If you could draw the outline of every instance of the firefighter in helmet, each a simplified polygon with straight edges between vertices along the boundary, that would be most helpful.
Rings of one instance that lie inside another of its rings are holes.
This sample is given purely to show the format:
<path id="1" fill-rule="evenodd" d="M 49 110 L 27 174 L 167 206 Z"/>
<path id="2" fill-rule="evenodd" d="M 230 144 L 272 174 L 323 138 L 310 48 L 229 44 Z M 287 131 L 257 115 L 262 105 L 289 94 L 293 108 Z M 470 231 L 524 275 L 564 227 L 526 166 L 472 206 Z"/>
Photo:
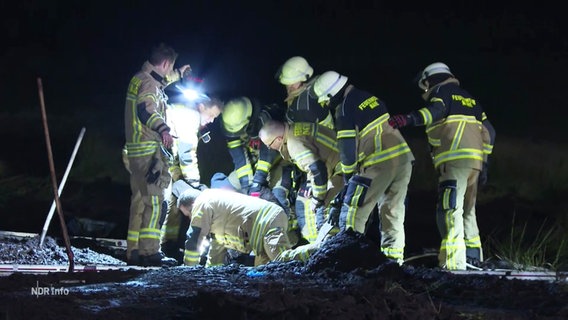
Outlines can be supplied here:
<path id="1" fill-rule="evenodd" d="M 256 101 L 244 96 L 227 101 L 222 117 L 221 126 L 227 140 L 228 151 L 233 161 L 235 171 L 240 183 L 240 192 L 249 195 L 259 197 L 276 202 L 282 206 L 288 215 L 290 215 L 290 207 L 288 199 L 288 195 L 291 185 L 289 174 L 283 175 L 283 169 L 288 163 L 282 160 L 277 151 L 270 149 L 264 145 L 258 136 L 259 130 L 266 121 L 270 119 L 284 120 L 284 110 L 276 104 L 262 105 Z"/>
<path id="2" fill-rule="evenodd" d="M 342 169 L 346 186 L 339 220 L 340 230 L 351 228 L 356 232 L 365 233 L 367 221 L 374 208 L 378 206 L 380 220 L 381 250 L 389 258 L 399 263 L 403 263 L 405 240 L 404 226 L 405 208 L 405 200 L 412 170 L 413 154 L 399 130 L 393 128 L 388 124 L 389 114 L 385 103 L 375 96 L 350 84 L 347 77 L 334 71 L 328 71 L 319 76 L 311 90 L 321 103 L 327 103 L 331 109 L 335 111 L 335 125 Z"/>
<path id="3" fill-rule="evenodd" d="M 207 135 L 202 134 L 208 131 L 208 125 L 214 121 L 222 112 L 224 105 L 222 101 L 214 97 L 210 97 L 203 93 L 202 81 L 196 81 L 188 76 L 167 87 L 165 92 L 169 92 L 172 102 L 167 110 L 169 124 L 172 133 L 176 138 L 172 147 L 172 162 L 169 168 L 173 183 L 182 179 L 192 187 L 201 190 L 207 187 L 201 181 L 200 173 L 197 156 L 197 148 L 200 141 L 206 142 Z M 167 214 L 161 229 L 161 249 L 167 256 L 177 259 L 181 264 L 183 256 L 183 247 L 185 239 L 185 231 L 189 221 L 181 214 L 176 206 L 177 198 L 169 191 Z"/>
<path id="4" fill-rule="evenodd" d="M 293 56 L 285 61 L 276 72 L 275 77 L 279 83 L 285 87 L 287 96 L 284 101 L 287 107 L 286 114 L 286 121 L 291 124 L 300 122 L 316 124 L 333 129 L 334 127 L 333 118 L 327 106 L 319 103 L 309 92 L 317 76 L 314 76 L 314 69 L 303 56 Z M 311 202 L 310 197 L 310 193 L 314 182 L 309 180 L 306 174 L 296 166 L 292 166 L 291 170 L 293 174 L 293 180 L 292 194 L 290 198 L 294 209 L 293 214 L 298 222 L 298 227 L 302 232 L 303 237 L 309 242 L 317 232 L 316 214 L 310 210 Z M 320 216 L 324 212 L 319 212 Z"/>
<path id="5" fill-rule="evenodd" d="M 492 151 L 495 137 L 495 130 L 489 121 L 480 103 L 467 91 L 460 87 L 460 83 L 445 63 L 437 62 L 429 65 L 422 71 L 418 80 L 418 85 L 423 91 L 422 97 L 426 102 L 426 106 L 410 113 L 392 116 L 388 123 L 394 128 L 402 128 L 408 126 L 424 126 L 430 143 L 433 163 L 439 174 L 438 181 L 438 200 L 436 214 L 437 225 L 442 239 L 439 255 L 439 266 L 451 270 L 465 270 L 469 261 L 481 262 L 483 258 L 480 237 L 476 219 L 475 208 L 478 183 L 484 184 L 487 177 L 487 160 Z"/>

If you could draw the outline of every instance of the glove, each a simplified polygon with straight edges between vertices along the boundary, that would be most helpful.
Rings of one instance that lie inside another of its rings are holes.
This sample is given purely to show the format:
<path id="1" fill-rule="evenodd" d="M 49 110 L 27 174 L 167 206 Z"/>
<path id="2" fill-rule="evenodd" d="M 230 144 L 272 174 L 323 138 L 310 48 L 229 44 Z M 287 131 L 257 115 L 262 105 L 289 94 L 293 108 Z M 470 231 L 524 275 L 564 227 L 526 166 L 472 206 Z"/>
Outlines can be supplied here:
<path id="1" fill-rule="evenodd" d="M 261 184 L 257 183 L 253 183 L 247 191 L 247 194 L 254 197 L 260 197 L 262 188 L 263 187 Z"/>
<path id="2" fill-rule="evenodd" d="M 162 141 L 163 144 L 165 148 L 171 148 L 173 144 L 173 138 L 169 132 L 169 131 L 166 130 L 161 133 Z"/>
<path id="3" fill-rule="evenodd" d="M 483 166 L 478 178 L 478 186 L 481 187 L 485 186 L 487 182 L 488 178 L 488 162 L 484 162 L 483 165 Z"/>
<path id="4" fill-rule="evenodd" d="M 388 122 L 390 126 L 396 129 L 402 128 L 408 125 L 409 125 L 409 120 L 410 116 L 408 115 L 394 115 L 389 118 Z"/>
<path id="5" fill-rule="evenodd" d="M 152 158 L 149 168 L 145 175 L 147 183 L 152 184 L 156 183 L 161 174 L 161 170 L 159 170 L 155 169 L 156 165 L 157 165 L 158 161 L 156 158 Z"/>
<path id="6" fill-rule="evenodd" d="M 297 195 L 306 198 L 310 198 L 312 194 L 312 192 L 311 187 L 305 186 L 307 187 L 300 187 L 300 189 L 298 191 Z"/>
<path id="7" fill-rule="evenodd" d="M 317 199 L 319 198 L 312 197 L 311 199 L 310 206 L 311 212 L 316 212 L 316 210 L 322 206 L 323 206 L 324 202 L 322 199 Z"/>

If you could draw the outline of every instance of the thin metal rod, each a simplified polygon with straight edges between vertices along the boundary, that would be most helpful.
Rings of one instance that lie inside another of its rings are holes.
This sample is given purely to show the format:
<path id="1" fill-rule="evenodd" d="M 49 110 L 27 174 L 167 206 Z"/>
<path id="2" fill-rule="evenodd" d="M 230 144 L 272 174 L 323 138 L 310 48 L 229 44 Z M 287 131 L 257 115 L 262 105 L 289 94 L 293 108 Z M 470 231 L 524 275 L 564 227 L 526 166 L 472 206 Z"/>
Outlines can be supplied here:
<path id="1" fill-rule="evenodd" d="M 77 153 L 85 132 L 86 130 L 84 126 L 80 132 L 72 154 L 65 172 L 61 182 L 58 189 L 58 195 L 61 196 L 62 191 L 64 187 L 73 164 Z M 39 244 L 40 249 L 43 246 L 45 238 L 55 210 L 56 208 L 56 203 L 55 199 L 52 203 L 51 207 L 44 224 L 41 234 Z"/>
<path id="2" fill-rule="evenodd" d="M 67 230 L 66 224 L 64 218 L 60 200 L 58 193 L 58 189 L 52 152 L 47 119 L 44 99 L 43 92 L 42 80 L 38 76 L 37 80 L 39 97 L 45 136 L 48 155 L 49 165 L 51 174 L 51 178 L 53 187 L 54 197 L 59 217 L 64 240 L 68 257 L 69 263 L 69 273 L 72 273 L 74 269 L 74 255 L 71 249 L 70 241 Z"/>

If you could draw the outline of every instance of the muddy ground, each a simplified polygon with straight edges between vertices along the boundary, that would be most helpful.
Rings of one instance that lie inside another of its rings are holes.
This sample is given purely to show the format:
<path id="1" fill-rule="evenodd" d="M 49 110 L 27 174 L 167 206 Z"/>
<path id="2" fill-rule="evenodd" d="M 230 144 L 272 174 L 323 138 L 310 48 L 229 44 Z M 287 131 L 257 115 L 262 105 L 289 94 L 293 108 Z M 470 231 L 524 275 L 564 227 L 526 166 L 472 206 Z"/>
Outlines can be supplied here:
<path id="1" fill-rule="evenodd" d="M 167 269 L 129 269 L 121 259 L 120 253 L 74 237 L 71 243 L 76 266 L 92 264 L 122 266 L 121 270 L 46 274 L 40 275 L 4 272 L 0 280 L 0 319 L 224 319 L 228 318 L 241 319 L 568 319 L 568 287 L 565 281 L 530 281 L 482 275 L 457 275 L 437 270 L 434 256 L 416 259 L 401 267 L 386 262 L 376 243 L 368 238 L 347 232 L 340 234 L 328 242 L 304 265 L 295 262 L 269 265 L 255 268 L 234 264 L 219 268 L 189 267 L 180 266 Z M 62 201 L 66 223 L 71 236 L 78 235 L 124 239 L 128 221 L 128 186 L 117 185 L 110 180 L 101 180 L 88 184 L 77 184 L 71 180 Z M 65 265 L 69 259 L 61 238 L 60 223 L 55 212 L 44 246 L 38 250 L 37 238 L 0 241 L 0 259 L 2 265 L 21 264 Z M 410 191 L 406 218 L 407 258 L 435 250 L 440 243 L 433 215 L 435 193 Z M 489 203 L 479 203 L 478 214 L 483 240 L 492 235 L 507 234 L 512 214 L 538 227 L 540 212 L 514 198 L 503 198 Z M 48 197 L 31 197 L 29 192 L 22 192 L 22 196 L 13 196 L 3 202 L 3 212 L 11 217 L 2 221 L 2 230 L 40 233 L 51 201 Z M 106 221 L 102 224 L 91 224 L 91 230 L 87 226 L 89 221 Z"/>
<path id="2" fill-rule="evenodd" d="M 568 319 L 568 286 L 566 282 L 516 280 L 483 275 L 456 275 L 418 264 L 409 264 L 401 267 L 385 260 L 373 241 L 352 232 L 342 232 L 327 242 L 304 265 L 298 262 L 274 263 L 255 268 L 235 264 L 212 268 L 179 266 L 170 268 L 134 269 L 125 266 L 120 270 L 92 272 L 62 272 L 39 275 L 16 273 L 0 278 L 0 319 L 225 319 L 229 318 L 240 319 Z M 28 262 L 50 264 L 67 264 L 67 252 L 49 236 L 40 250 L 37 246 L 38 237 L 21 240 L 5 240 L 1 243 L 0 256 L 3 264 Z M 73 247 L 75 266 L 92 263 L 101 264 L 125 264 L 112 257 L 89 249 Z"/>

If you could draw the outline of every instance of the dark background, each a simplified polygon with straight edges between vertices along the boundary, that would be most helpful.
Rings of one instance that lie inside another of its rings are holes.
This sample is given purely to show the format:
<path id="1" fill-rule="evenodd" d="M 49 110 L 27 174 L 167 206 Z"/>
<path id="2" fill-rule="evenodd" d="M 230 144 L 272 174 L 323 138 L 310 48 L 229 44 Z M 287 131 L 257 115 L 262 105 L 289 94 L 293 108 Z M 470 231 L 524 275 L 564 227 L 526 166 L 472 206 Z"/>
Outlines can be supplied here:
<path id="1" fill-rule="evenodd" d="M 0 155 L 0 177 L 22 175 L 47 177 L 49 170 L 39 104 L 37 78 L 42 79 L 56 167 L 60 180 L 81 127 L 86 126 L 87 132 L 71 176 L 77 180 L 92 171 L 81 171 L 83 163 L 111 157 L 117 168 L 108 178 L 127 182 L 127 174 L 120 164 L 120 150 L 124 142 L 123 122 L 125 93 L 130 77 L 139 70 L 154 45 L 164 41 L 179 52 L 178 65 L 191 64 L 195 75 L 204 78 L 207 92 L 225 100 L 242 95 L 255 97 L 266 103 L 282 103 L 286 91 L 274 78 L 275 71 L 289 57 L 299 55 L 305 57 L 318 73 L 335 70 L 349 77 L 351 83 L 376 95 L 385 101 L 392 114 L 409 112 L 422 106 L 420 92 L 412 79 L 428 64 L 439 61 L 445 62 L 461 82 L 482 104 L 500 137 L 509 136 L 529 140 L 566 141 L 567 102 L 564 95 L 568 70 L 566 24 L 563 10 L 545 3 L 436 1 L 417 4 L 397 4 L 392 1 L 158 1 L 23 1 L 1 3 L 2 43 L 0 64 L 1 132 L 6 141 Z M 227 171 L 232 167 L 220 136 L 215 134 L 216 120 L 212 143 L 200 146 L 200 162 L 209 169 L 202 177 L 206 184 L 212 171 Z M 112 193 L 126 210 L 128 203 L 128 189 Z M 36 208 L 41 221 L 52 200 L 47 200 Z M 91 201 L 100 205 L 111 198 L 93 193 Z M 422 134 L 422 128 L 408 128 L 405 135 Z M 89 140 L 105 143 L 106 149 L 97 149 Z M 64 195 L 79 188 L 71 183 Z M 10 211 L 10 207 L 0 206 L 2 213 Z M 50 188 L 41 189 L 49 198 Z M 65 204 L 68 211 L 74 206 Z"/>
<path id="2" fill-rule="evenodd" d="M 256 96 L 266 102 L 281 102 L 285 91 L 273 78 L 276 69 L 288 58 L 294 55 L 305 56 L 318 73 L 333 69 L 350 77 L 352 83 L 372 92 L 386 101 L 393 113 L 406 112 L 420 107 L 419 91 L 412 80 L 428 63 L 439 61 L 447 63 L 464 86 L 481 101 L 499 131 L 533 135 L 536 126 L 550 137 L 568 113 L 563 95 L 568 65 L 566 57 L 568 42 L 564 32 L 566 24 L 561 10 L 543 3 L 436 2 L 401 6 L 388 1 L 135 1 L 27 1 L 2 4 L 3 43 L 2 56 L 2 111 L 15 112 L 27 108 L 38 108 L 36 77 L 43 77 L 47 109 L 53 113 L 107 112 L 107 120 L 121 133 L 124 94 L 130 77 L 140 68 L 152 46 L 163 41 L 174 47 L 179 53 L 178 65 L 190 63 L 196 74 L 204 78 L 209 92 L 227 99 L 236 95 Z"/>

